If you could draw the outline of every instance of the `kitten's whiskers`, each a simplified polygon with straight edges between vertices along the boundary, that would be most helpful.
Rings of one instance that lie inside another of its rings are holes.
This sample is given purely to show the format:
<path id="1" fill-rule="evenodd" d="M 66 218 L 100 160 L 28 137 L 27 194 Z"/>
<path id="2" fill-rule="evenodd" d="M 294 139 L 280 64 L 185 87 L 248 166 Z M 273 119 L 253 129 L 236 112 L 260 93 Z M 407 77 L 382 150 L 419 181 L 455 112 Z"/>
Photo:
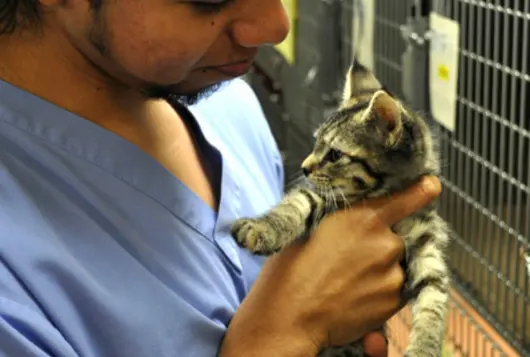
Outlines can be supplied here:
<path id="1" fill-rule="evenodd" d="M 334 208 L 332 209 L 337 210 L 338 210 L 339 207 L 337 201 L 335 193 L 336 192 L 332 189 L 330 188 L 328 189 L 331 195 L 333 200 Z"/>
<path id="2" fill-rule="evenodd" d="M 293 179 L 289 178 L 287 181 L 286 185 L 285 185 L 287 190 L 288 189 L 301 185 L 307 181 L 306 177 L 299 172 L 300 173 L 290 175 L 290 177 L 294 177 Z"/>
<path id="3" fill-rule="evenodd" d="M 351 206 L 344 193 L 343 189 L 339 188 L 337 188 L 338 191 L 343 199 L 345 209 L 346 208 L 350 208 Z"/>

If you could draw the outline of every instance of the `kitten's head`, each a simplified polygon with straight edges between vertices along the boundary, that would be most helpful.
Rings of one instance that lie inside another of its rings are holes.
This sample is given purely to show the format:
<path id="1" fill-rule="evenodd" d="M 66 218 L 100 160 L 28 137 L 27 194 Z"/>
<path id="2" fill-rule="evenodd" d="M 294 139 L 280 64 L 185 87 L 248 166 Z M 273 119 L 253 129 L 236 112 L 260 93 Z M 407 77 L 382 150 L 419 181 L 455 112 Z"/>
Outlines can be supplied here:
<path id="1" fill-rule="evenodd" d="M 422 175 L 437 173 L 438 166 L 429 130 L 424 120 L 385 90 L 372 72 L 355 61 L 348 72 L 341 107 L 315 132 L 316 141 L 313 151 L 302 163 L 303 172 L 317 189 L 333 194 L 338 199 L 347 199 L 379 196 L 401 189 L 415 181 Z"/>

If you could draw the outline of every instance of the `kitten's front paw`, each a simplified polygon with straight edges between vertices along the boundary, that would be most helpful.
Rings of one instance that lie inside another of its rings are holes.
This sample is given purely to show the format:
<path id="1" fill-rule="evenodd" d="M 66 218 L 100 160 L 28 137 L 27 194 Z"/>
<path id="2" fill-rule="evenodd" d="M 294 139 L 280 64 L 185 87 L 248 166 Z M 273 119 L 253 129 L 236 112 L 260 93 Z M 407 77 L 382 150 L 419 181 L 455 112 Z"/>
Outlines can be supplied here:
<path id="1" fill-rule="evenodd" d="M 275 253 L 278 249 L 277 244 L 277 235 L 273 227 L 265 221 L 261 219 L 251 219 L 245 218 L 243 219 L 236 220 L 232 226 L 232 234 L 238 244 L 255 254 L 269 255 Z"/>

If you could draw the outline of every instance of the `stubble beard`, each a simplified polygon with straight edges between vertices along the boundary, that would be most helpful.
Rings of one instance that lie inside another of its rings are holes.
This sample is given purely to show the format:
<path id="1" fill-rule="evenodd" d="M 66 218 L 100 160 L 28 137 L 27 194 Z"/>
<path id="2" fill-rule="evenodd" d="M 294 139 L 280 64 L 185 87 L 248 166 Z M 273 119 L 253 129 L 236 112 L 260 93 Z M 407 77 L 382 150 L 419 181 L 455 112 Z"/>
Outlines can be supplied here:
<path id="1" fill-rule="evenodd" d="M 182 105 L 190 106 L 195 104 L 202 100 L 207 98 L 224 86 L 225 82 L 220 82 L 190 93 L 180 93 L 174 89 L 175 85 L 162 85 L 154 83 L 144 83 L 140 90 L 141 94 L 150 99 L 162 99 L 171 102 L 176 102 Z M 89 41 L 102 57 L 112 60 L 113 57 L 110 45 L 109 47 L 107 21 L 104 12 L 104 5 L 103 0 L 90 0 L 90 4 L 92 13 L 92 26 L 88 34 Z"/>

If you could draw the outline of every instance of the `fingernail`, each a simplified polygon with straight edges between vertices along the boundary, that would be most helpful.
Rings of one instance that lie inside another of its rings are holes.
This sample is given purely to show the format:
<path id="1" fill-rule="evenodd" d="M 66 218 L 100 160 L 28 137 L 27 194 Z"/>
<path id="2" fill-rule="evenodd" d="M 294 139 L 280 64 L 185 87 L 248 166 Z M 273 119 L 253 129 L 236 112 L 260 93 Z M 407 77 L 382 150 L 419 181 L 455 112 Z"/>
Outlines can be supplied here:
<path id="1" fill-rule="evenodd" d="M 438 195 L 441 188 L 439 182 L 436 178 L 432 177 L 424 177 L 422 181 L 422 187 L 425 192 L 430 196 L 434 196 Z"/>

